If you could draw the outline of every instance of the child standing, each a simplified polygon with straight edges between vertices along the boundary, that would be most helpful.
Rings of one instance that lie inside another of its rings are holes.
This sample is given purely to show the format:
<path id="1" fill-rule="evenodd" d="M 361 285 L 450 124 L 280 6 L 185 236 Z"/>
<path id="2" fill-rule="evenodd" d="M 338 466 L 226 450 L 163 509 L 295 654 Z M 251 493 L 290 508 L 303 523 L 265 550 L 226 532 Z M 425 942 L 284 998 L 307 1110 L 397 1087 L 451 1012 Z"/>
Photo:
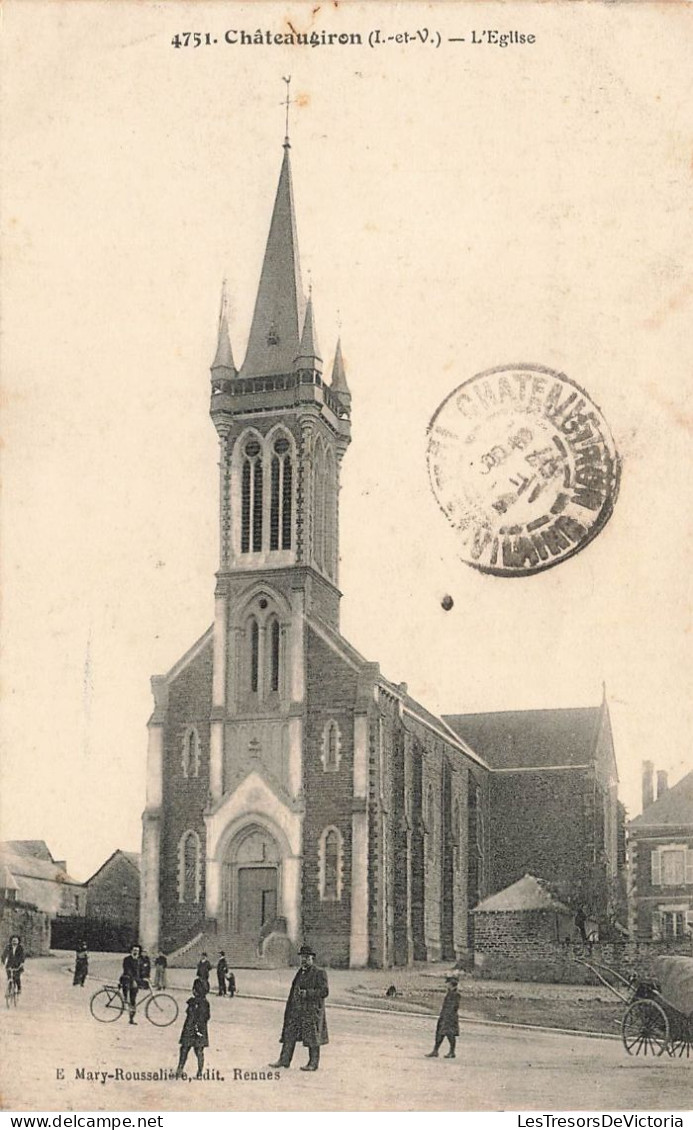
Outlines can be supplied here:
<path id="1" fill-rule="evenodd" d="M 458 991 L 458 979 L 455 975 L 446 977 L 447 989 L 443 1002 L 436 1029 L 435 1042 L 433 1051 L 427 1054 L 428 1058 L 438 1057 L 439 1049 L 444 1039 L 448 1039 L 450 1049 L 444 1058 L 455 1058 L 456 1039 L 459 1034 L 459 1026 L 458 1013 L 460 1001 L 460 995 Z"/>
<path id="2" fill-rule="evenodd" d="M 181 1046 L 178 1065 L 175 1078 L 181 1078 L 190 1049 L 194 1049 L 198 1066 L 196 1078 L 201 1079 L 204 1066 L 204 1048 L 208 1046 L 208 1023 L 210 1016 L 210 1007 L 206 997 L 208 989 L 206 983 L 198 976 L 194 981 L 192 991 L 193 995 L 188 999 L 186 1015 L 179 1041 Z"/>
<path id="3" fill-rule="evenodd" d="M 73 982 L 73 986 L 77 986 L 84 987 L 86 978 L 88 974 L 88 954 L 86 942 L 82 941 L 77 947 L 75 957 L 75 964 Z"/>

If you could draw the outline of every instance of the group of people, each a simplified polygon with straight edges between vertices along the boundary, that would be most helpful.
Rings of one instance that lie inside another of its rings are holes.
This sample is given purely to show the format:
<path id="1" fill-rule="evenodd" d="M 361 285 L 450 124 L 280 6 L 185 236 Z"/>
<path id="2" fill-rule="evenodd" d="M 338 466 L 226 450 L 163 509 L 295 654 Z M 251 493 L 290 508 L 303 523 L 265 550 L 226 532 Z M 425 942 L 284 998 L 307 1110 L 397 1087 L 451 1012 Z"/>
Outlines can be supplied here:
<path id="1" fill-rule="evenodd" d="M 298 951 L 300 966 L 292 982 L 285 1009 L 280 1041 L 282 1046 L 279 1058 L 271 1067 L 288 1069 L 291 1065 L 296 1045 L 300 1043 L 308 1049 L 308 1061 L 300 1070 L 318 1071 L 321 1047 L 329 1042 L 324 1004 L 329 994 L 327 973 L 315 964 L 316 952 L 306 943 Z M 186 1007 L 186 1014 L 179 1040 L 180 1053 L 176 1076 L 181 1078 L 191 1049 L 196 1055 L 199 1079 L 204 1069 L 204 1049 L 209 1045 L 208 1026 L 210 1018 L 209 994 L 212 965 L 206 952 L 202 952 Z M 130 1024 L 135 1024 L 136 1002 L 139 989 L 150 987 L 151 959 L 139 944 L 134 944 L 123 960 L 119 984 L 128 1009 Z M 457 976 L 451 975 L 446 978 L 447 988 L 436 1027 L 434 1047 L 427 1057 L 437 1057 L 444 1040 L 448 1039 L 449 1049 L 445 1058 L 455 1058 L 459 1023 L 458 1016 L 460 1001 Z M 19 935 L 13 935 L 4 948 L 1 959 L 8 978 L 13 977 L 19 993 L 25 956 Z M 218 996 L 235 996 L 236 981 L 222 949 L 216 967 Z M 77 946 L 73 984 L 83 986 L 88 972 L 88 956 L 86 942 Z M 155 989 L 165 989 L 167 958 L 160 952 L 155 961 Z"/>
<path id="2" fill-rule="evenodd" d="M 218 991 L 218 996 L 228 996 L 232 998 L 236 992 L 235 974 L 230 970 L 224 950 L 220 950 L 216 968 Z M 209 981 L 213 964 L 209 961 L 206 951 L 202 951 L 196 971 L 196 977 L 206 983 L 208 993 L 210 989 Z"/>

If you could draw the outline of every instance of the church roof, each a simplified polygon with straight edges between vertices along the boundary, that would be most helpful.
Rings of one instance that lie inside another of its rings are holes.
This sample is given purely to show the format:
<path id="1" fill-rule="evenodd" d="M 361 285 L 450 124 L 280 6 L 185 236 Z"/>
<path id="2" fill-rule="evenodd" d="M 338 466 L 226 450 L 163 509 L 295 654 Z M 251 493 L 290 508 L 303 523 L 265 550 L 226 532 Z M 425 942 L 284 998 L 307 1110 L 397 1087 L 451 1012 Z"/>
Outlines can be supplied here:
<path id="1" fill-rule="evenodd" d="M 601 707 L 514 711 L 460 715 L 443 715 L 443 720 L 486 761 L 492 769 L 503 770 L 534 768 L 587 766 L 593 762 L 597 737 L 601 723 L 602 711 Z"/>
<path id="2" fill-rule="evenodd" d="M 641 814 L 629 822 L 629 829 L 644 829 L 651 827 L 693 825 L 693 771 L 691 771 L 644 810 Z"/>
<path id="3" fill-rule="evenodd" d="M 257 295 L 246 355 L 241 371 L 241 377 L 269 376 L 293 372 L 300 345 L 300 338 L 305 316 L 305 301 L 302 288 L 288 142 L 284 144 L 284 154 Z"/>
<path id="4" fill-rule="evenodd" d="M 503 890 L 483 900 L 474 908 L 473 913 L 484 912 L 510 912 L 544 910 L 568 914 L 572 913 L 567 906 L 552 896 L 542 881 L 531 874 L 525 874 L 522 878 Z"/>

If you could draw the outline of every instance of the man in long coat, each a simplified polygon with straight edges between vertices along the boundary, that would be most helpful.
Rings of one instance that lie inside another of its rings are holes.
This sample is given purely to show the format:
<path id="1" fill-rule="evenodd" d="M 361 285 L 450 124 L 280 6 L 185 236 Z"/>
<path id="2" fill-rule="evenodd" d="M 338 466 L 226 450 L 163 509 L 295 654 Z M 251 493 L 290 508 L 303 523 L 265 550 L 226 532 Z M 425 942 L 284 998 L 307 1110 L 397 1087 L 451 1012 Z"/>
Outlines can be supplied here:
<path id="1" fill-rule="evenodd" d="M 282 1050 L 279 1060 L 270 1066 L 286 1068 L 290 1067 L 296 1043 L 300 1042 L 309 1049 L 309 1062 L 300 1069 L 306 1071 L 318 1071 L 321 1046 L 329 1042 L 325 1014 L 325 1000 L 329 993 L 327 976 L 324 970 L 314 965 L 315 953 L 310 946 L 303 944 L 299 951 L 301 965 L 293 980 L 286 1006 L 281 1036 Z"/>

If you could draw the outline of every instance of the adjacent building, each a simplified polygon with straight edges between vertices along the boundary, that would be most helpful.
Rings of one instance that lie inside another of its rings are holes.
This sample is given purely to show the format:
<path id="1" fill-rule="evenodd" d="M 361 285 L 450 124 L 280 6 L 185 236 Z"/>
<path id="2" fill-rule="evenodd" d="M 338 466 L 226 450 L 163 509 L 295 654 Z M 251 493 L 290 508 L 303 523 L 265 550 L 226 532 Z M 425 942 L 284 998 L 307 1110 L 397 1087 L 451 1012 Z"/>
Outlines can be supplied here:
<path id="1" fill-rule="evenodd" d="M 629 881 L 629 927 L 631 936 L 641 939 L 664 940 L 689 944 L 693 931 L 693 770 L 670 788 L 665 771 L 656 772 L 656 794 L 654 762 L 646 761 L 643 765 L 643 812 L 628 823 Z"/>
<path id="2" fill-rule="evenodd" d="M 490 769 L 490 815 L 493 834 L 490 861 L 490 890 L 502 891 L 528 873 L 549 882 L 575 908 L 578 904 L 592 917 L 605 921 L 618 894 L 618 876 L 624 862 L 623 811 L 618 802 L 618 776 L 608 707 L 605 695 L 599 707 L 522 711 L 446 716 L 446 721 L 482 757 Z"/>
<path id="3" fill-rule="evenodd" d="M 140 854 L 117 849 L 86 882 L 86 914 L 87 940 L 91 948 L 114 949 L 128 948 L 139 934 L 140 893 Z"/>

